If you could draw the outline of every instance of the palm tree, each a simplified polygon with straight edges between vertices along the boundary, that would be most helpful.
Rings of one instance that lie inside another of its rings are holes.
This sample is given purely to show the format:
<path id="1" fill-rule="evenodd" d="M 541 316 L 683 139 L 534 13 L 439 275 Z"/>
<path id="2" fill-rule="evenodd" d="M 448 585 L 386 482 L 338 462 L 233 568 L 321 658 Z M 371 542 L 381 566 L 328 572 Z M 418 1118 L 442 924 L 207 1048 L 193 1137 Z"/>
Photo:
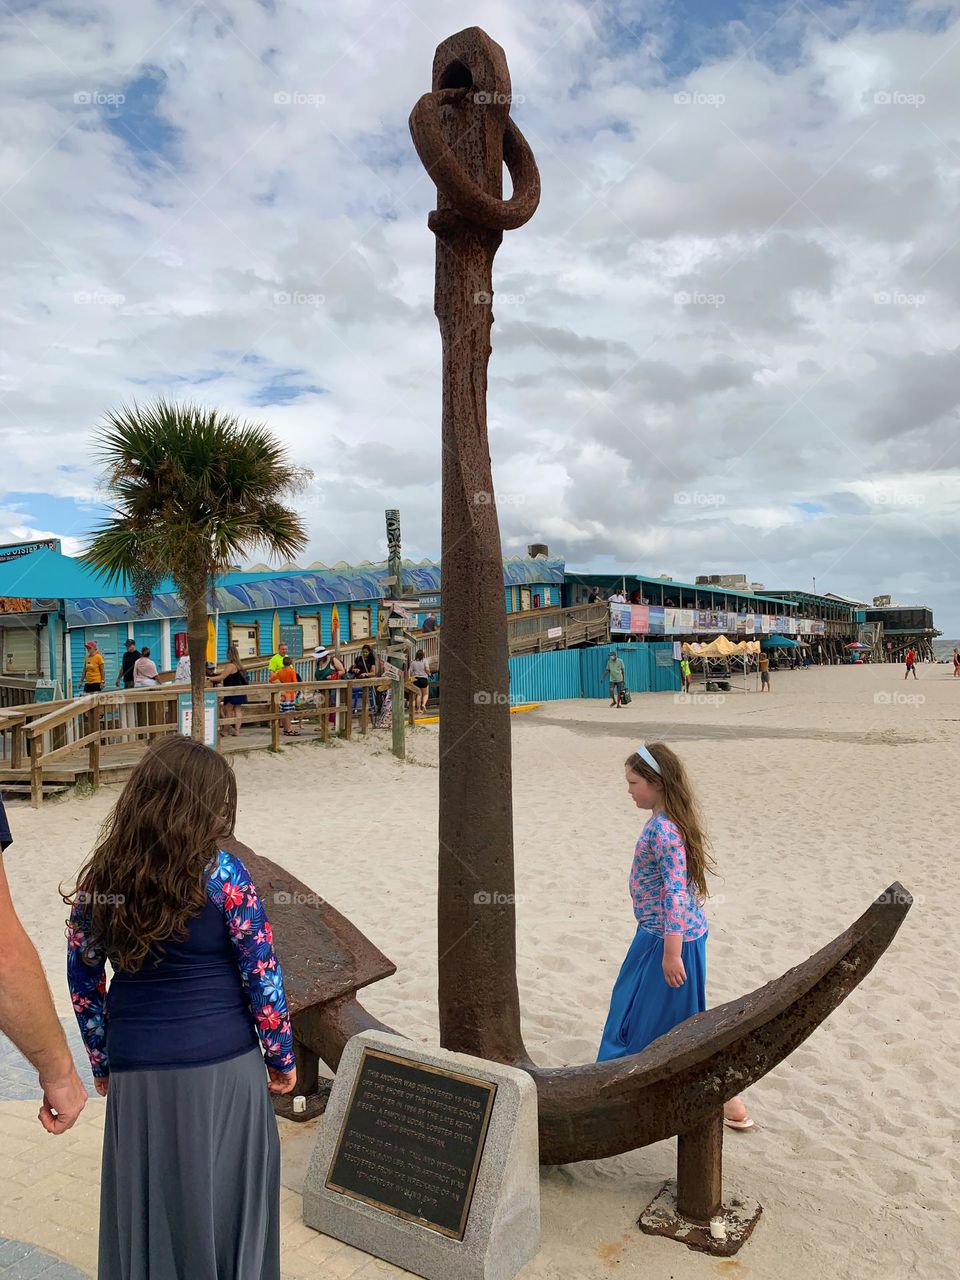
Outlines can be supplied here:
<path id="1" fill-rule="evenodd" d="M 111 580 L 127 577 L 136 591 L 138 613 L 144 613 L 163 578 L 172 579 L 186 611 L 192 694 L 192 736 L 202 742 L 208 607 L 217 576 L 254 551 L 290 558 L 308 543 L 303 520 L 280 500 L 304 487 L 313 473 L 291 464 L 283 447 L 265 427 L 245 423 L 217 409 L 160 400 L 146 408 L 124 406 L 108 415 L 96 444 L 105 466 L 105 483 L 114 507 L 113 517 L 95 530 L 91 544 L 79 559 Z"/>

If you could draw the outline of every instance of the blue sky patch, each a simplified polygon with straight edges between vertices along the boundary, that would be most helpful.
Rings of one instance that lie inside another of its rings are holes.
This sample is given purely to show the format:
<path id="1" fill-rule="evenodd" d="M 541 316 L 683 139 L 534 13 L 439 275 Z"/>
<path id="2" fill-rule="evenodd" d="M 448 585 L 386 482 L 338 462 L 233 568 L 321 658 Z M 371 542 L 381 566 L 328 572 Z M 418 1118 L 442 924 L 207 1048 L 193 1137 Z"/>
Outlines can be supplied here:
<path id="1" fill-rule="evenodd" d="M 304 370 L 291 370 L 276 374 L 251 397 L 251 402 L 261 408 L 272 405 L 293 403 L 312 395 L 325 395 L 330 393 L 324 388 L 317 385 L 293 381 L 303 376 Z"/>
<path id="2" fill-rule="evenodd" d="M 160 68 L 146 67 L 137 76 L 122 87 L 123 102 L 104 113 L 106 128 L 124 142 L 138 163 L 147 168 L 153 168 L 160 164 L 175 164 L 178 158 L 180 133 L 161 113 L 160 106 L 168 77 Z"/>
<path id="3" fill-rule="evenodd" d="M 21 492 L 7 492 L 0 500 L 2 507 L 19 511 L 20 515 L 19 524 L 33 529 L 48 530 L 59 536 L 81 538 L 86 538 L 95 527 L 110 516 L 110 508 L 97 500 L 92 492 L 87 501 L 41 493 Z"/>

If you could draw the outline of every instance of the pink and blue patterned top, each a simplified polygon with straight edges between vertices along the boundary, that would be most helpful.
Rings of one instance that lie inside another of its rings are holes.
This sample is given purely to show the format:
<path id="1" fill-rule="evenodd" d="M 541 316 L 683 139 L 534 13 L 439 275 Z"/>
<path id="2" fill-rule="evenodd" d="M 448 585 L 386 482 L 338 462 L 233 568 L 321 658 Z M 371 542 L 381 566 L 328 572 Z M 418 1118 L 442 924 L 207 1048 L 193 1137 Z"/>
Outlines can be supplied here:
<path id="1" fill-rule="evenodd" d="M 185 939 L 165 942 L 161 959 L 149 959 L 135 975 L 116 971 L 107 989 L 104 952 L 87 955 L 87 908 L 74 904 L 68 927 L 67 976 L 74 1009 L 95 1077 L 106 1077 L 113 1071 L 184 1068 L 223 1062 L 252 1050 L 260 1042 L 268 1066 L 284 1073 L 294 1067 L 292 1033 L 281 969 L 273 947 L 272 930 L 247 869 L 238 857 L 221 850 L 208 868 L 207 901 L 190 921 Z"/>
<path id="2" fill-rule="evenodd" d="M 629 880 L 629 886 L 638 925 L 646 931 L 659 937 L 681 933 L 685 942 L 696 940 L 707 933 L 708 925 L 696 892 L 688 883 L 686 853 L 681 831 L 663 812 L 653 814 L 644 827 L 637 843 Z"/>

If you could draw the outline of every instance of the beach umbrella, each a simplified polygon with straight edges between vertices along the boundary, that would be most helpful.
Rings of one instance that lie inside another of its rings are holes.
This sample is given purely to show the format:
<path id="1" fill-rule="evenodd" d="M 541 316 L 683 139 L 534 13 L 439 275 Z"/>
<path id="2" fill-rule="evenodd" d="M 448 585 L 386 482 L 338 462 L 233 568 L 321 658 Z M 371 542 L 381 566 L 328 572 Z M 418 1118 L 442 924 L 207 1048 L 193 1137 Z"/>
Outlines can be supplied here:
<path id="1" fill-rule="evenodd" d="M 851 642 L 844 646 L 845 648 L 849 649 L 853 649 L 857 650 L 870 648 L 869 646 L 863 643 L 859 642 Z"/>

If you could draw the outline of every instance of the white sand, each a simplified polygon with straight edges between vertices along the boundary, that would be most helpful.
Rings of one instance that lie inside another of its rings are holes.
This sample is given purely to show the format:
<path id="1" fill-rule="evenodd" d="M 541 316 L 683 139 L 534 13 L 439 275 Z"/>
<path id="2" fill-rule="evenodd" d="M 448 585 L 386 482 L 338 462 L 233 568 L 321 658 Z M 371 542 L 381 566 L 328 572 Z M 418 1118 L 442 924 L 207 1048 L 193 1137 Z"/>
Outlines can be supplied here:
<path id="1" fill-rule="evenodd" d="M 675 1143 L 668 1142 L 611 1160 L 543 1171 L 543 1249 L 523 1277 L 636 1275 L 650 1280 L 725 1275 L 800 1278 L 956 1277 L 960 1244 L 960 963 L 953 914 L 960 801 L 960 684 L 948 666 L 926 666 L 906 685 L 899 667 L 830 669 L 774 674 L 771 696 L 731 694 L 720 704 L 678 704 L 671 694 L 637 696 L 630 707 L 613 712 L 604 702 L 546 704 L 513 720 L 520 986 L 527 1048 L 545 1065 L 592 1061 L 611 987 L 634 928 L 625 882 L 642 815 L 627 802 L 620 764 L 635 741 L 664 738 L 680 751 L 696 778 L 722 875 L 711 908 L 708 998 L 713 1005 L 750 991 L 805 958 L 849 924 L 889 882 L 900 878 L 917 900 L 892 947 L 857 991 L 797 1052 L 749 1092 L 758 1130 L 725 1141 L 725 1179 L 762 1201 L 765 1216 L 735 1262 L 712 1261 L 636 1231 L 635 1219 L 674 1168 Z M 385 733 L 373 742 L 288 748 L 280 759 L 262 753 L 238 760 L 241 839 L 289 868 L 350 917 L 399 966 L 397 976 L 363 993 L 370 1012 L 411 1036 L 437 1038 L 435 937 L 437 730 L 424 727 L 411 736 L 411 761 L 403 767 L 390 757 Z M 68 1012 L 57 880 L 74 872 L 117 793 L 107 788 L 91 799 L 47 803 L 41 812 L 10 806 L 17 842 L 5 858 L 20 914 L 38 943 L 62 1011 Z M 294 1184 L 303 1165 L 305 1133 L 285 1139 L 285 1181 Z"/>

